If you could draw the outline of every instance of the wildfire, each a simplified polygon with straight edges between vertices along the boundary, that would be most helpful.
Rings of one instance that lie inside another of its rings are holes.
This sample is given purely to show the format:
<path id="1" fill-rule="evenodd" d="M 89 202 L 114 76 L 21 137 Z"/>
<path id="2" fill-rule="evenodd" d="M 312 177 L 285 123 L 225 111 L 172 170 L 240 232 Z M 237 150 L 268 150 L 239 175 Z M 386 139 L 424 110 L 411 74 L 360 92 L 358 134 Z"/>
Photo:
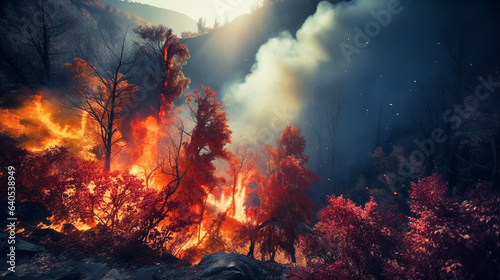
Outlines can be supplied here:
<path id="1" fill-rule="evenodd" d="M 87 128 L 87 118 L 83 116 L 68 118 L 68 113 L 56 120 L 56 115 L 62 114 L 60 109 L 53 105 L 41 94 L 37 94 L 25 102 L 22 107 L 14 109 L 0 109 L 0 114 L 4 116 L 0 122 L 0 133 L 7 135 L 21 142 L 20 146 L 26 149 L 34 152 L 41 151 L 53 146 L 60 146 L 64 145 L 68 146 L 78 153 L 82 158 L 89 159 L 94 159 L 96 156 L 89 152 L 92 147 L 89 143 L 85 141 Z"/>
<path id="2" fill-rule="evenodd" d="M 220 213 L 229 213 L 229 215 L 238 221 L 243 223 L 248 221 L 248 218 L 246 214 L 246 208 L 245 204 L 246 200 L 247 186 L 252 182 L 253 176 L 256 172 L 255 170 L 252 170 L 246 174 L 239 174 L 234 194 L 234 214 L 232 210 L 233 200 L 232 193 L 223 193 L 220 198 L 221 199 L 216 199 L 214 195 L 208 195 L 207 203 L 216 207 Z"/>
<path id="3" fill-rule="evenodd" d="M 241 176 L 243 175 L 238 176 L 237 191 L 235 198 L 235 207 L 236 205 L 234 217 L 241 222 L 245 222 L 249 220 L 246 214 L 246 206 L 245 206 L 247 190 L 247 186 L 251 183 L 254 176 L 257 170 L 252 170 L 245 175 L 247 176 Z"/>
<path id="4" fill-rule="evenodd" d="M 222 249 L 234 252 L 238 249 L 231 247 L 231 241 L 235 236 L 235 228 L 249 222 L 250 220 L 246 213 L 246 197 L 248 185 L 253 181 L 256 170 L 251 170 L 243 174 L 238 175 L 234 191 L 234 205 L 233 202 L 233 192 L 225 192 L 218 198 L 212 194 L 208 195 L 206 203 L 206 210 L 201 223 L 184 247 L 180 252 L 182 257 L 192 249 L 198 248 L 202 252 L 213 250 L 208 248 L 216 244 Z M 203 254 L 199 254 L 191 257 L 191 261 L 194 265 L 201 260 Z"/>
<path id="5" fill-rule="evenodd" d="M 128 170 L 132 174 L 143 180 L 147 186 L 159 190 L 168 182 L 161 173 L 161 166 L 164 165 L 165 161 L 168 156 L 168 144 L 171 140 L 171 131 L 175 116 L 180 112 L 177 109 L 167 113 L 163 111 L 157 116 L 151 115 L 143 119 L 136 118 L 130 122 L 130 139 L 128 139 L 127 147 L 113 160 L 111 165 L 113 170 Z"/>
<path id="6" fill-rule="evenodd" d="M 50 217 L 46 219 L 50 221 L 50 225 L 47 225 L 41 222 L 37 225 L 38 228 L 43 229 L 52 229 L 58 232 L 62 232 L 64 231 L 64 227 L 68 224 L 66 221 L 55 221 L 54 215 Z M 82 231 L 91 229 L 92 227 L 85 223 L 80 221 L 76 222 L 72 222 L 71 225 L 75 227 L 78 230 Z"/>
<path id="7" fill-rule="evenodd" d="M 148 173 L 149 169 L 154 169 L 155 160 L 157 153 L 157 142 L 160 136 L 160 125 L 157 118 L 153 116 L 149 116 L 143 120 L 133 120 L 131 123 L 131 142 L 127 150 L 122 153 L 117 159 L 112 161 L 112 170 L 129 170 L 131 174 L 135 175 L 145 181 L 149 185 L 150 185 Z"/>
<path id="8" fill-rule="evenodd" d="M 81 158 L 94 161 L 98 159 L 98 154 L 94 150 L 100 140 L 90 133 L 95 129 L 91 120 L 84 113 L 80 115 L 70 114 L 51 102 L 49 94 L 39 93 L 23 103 L 21 107 L 13 109 L 0 109 L 0 113 L 5 117 L 0 122 L 0 133 L 7 135 L 18 141 L 20 147 L 33 152 L 43 151 L 54 146 L 62 146 L 67 147 Z M 147 187 L 161 190 L 172 180 L 164 169 L 171 168 L 172 152 L 180 154 L 183 137 L 190 137 L 175 123 L 182 107 L 168 112 L 163 111 L 156 116 L 151 116 L 141 119 L 137 117 L 130 122 L 130 131 L 128 135 L 126 147 L 112 160 L 111 170 L 126 170 L 144 181 Z M 189 239 L 184 236 L 178 236 L 182 240 L 187 240 L 178 254 L 183 255 L 186 250 L 193 249 L 205 252 L 205 248 L 211 248 L 209 244 L 215 240 L 227 249 L 227 245 L 235 235 L 235 226 L 249 222 L 245 206 L 248 185 L 252 183 L 256 170 L 239 173 L 235 182 L 231 182 L 231 186 L 225 188 L 219 196 L 210 193 L 206 198 L 205 213 L 200 224 L 194 225 L 191 229 L 193 234 Z M 68 230 L 68 221 L 58 221 L 52 216 L 48 218 L 50 224 L 39 223 L 37 227 L 43 229 L 52 229 L 59 232 L 64 232 Z M 78 221 L 69 223 L 78 230 L 89 230 L 96 226 L 96 221 Z M 157 226 L 163 226 L 170 221 L 166 220 Z M 93 183 L 89 183 L 88 189 L 93 190 Z"/>

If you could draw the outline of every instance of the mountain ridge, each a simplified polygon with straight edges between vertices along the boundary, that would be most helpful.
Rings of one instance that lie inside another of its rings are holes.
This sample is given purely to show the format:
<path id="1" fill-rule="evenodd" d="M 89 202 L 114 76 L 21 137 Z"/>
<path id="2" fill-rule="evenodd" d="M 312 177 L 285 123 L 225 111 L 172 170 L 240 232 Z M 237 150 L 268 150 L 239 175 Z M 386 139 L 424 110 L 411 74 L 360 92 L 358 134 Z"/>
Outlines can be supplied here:
<path id="1" fill-rule="evenodd" d="M 184 14 L 174 11 L 146 4 L 135 2 L 128 2 L 120 0 L 99 0 L 102 2 L 126 12 L 138 16 L 147 21 L 153 24 L 165 26 L 172 29 L 178 36 L 185 31 L 195 31 L 198 29 L 195 21 Z"/>

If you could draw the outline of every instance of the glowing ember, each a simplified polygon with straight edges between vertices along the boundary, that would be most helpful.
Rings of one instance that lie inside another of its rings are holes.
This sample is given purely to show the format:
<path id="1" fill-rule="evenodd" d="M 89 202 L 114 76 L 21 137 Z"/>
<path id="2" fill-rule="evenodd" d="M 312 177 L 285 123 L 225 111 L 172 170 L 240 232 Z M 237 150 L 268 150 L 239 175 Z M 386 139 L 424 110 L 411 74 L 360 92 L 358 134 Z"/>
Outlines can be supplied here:
<path id="1" fill-rule="evenodd" d="M 55 221 L 54 216 L 52 216 L 46 219 L 52 223 L 49 225 L 47 225 L 41 222 L 37 225 L 38 228 L 43 229 L 52 229 L 58 232 L 63 232 L 64 226 L 69 223 L 65 221 Z M 82 231 L 91 229 L 93 227 L 91 227 L 85 223 L 78 221 L 79 222 L 75 222 L 71 223 L 76 229 Z"/>

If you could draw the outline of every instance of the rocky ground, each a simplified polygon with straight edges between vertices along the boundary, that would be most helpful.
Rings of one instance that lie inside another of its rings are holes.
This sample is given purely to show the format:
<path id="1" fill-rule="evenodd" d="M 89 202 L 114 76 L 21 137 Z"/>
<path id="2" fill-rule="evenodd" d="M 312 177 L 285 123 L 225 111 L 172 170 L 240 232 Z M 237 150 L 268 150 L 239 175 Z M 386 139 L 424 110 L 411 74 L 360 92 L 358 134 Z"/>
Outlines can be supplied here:
<path id="1" fill-rule="evenodd" d="M 73 239 L 67 240 L 67 235 L 55 231 L 51 229 L 40 229 L 37 225 L 49 215 L 43 207 L 35 203 L 18 203 L 17 217 L 22 221 L 23 231 L 16 233 L 15 242 L 15 272 L 9 272 L 8 255 L 10 247 L 8 243 L 9 231 L 0 232 L 0 250 L 4 256 L 0 263 L 0 279 L 51 280 L 96 280 L 100 279 L 137 280 L 176 280 L 199 279 L 216 280 L 233 279 L 285 279 L 290 267 L 269 261 L 258 261 L 243 255 L 236 254 L 218 253 L 207 255 L 196 266 L 179 260 L 171 255 L 160 257 L 153 256 L 150 250 L 138 251 L 134 248 L 126 250 L 125 257 L 116 252 L 112 253 L 107 246 L 97 247 L 99 252 L 87 248 L 79 243 L 78 237 L 83 235 L 73 234 Z M 5 221 L 7 217 L 6 213 L 0 210 L 0 218 Z M 75 228 L 68 227 L 65 231 L 75 233 Z"/>
<path id="2" fill-rule="evenodd" d="M 94 258 L 82 258 L 66 256 L 62 254 L 54 254 L 41 246 L 19 238 L 16 242 L 16 260 L 15 273 L 9 272 L 6 260 L 0 263 L 0 279 L 78 280 L 82 279 L 89 280 L 99 279 L 148 280 L 173 279 L 171 280 L 198 279 L 216 280 L 231 279 L 285 279 L 290 267 L 269 261 L 258 261 L 243 255 L 236 254 L 218 253 L 207 255 L 195 266 L 173 259 L 164 260 L 149 266 L 137 266 L 129 262 L 118 261 L 112 259 L 105 263 Z M 6 244 L 6 234 L 2 233 L 1 238 L 2 244 Z M 7 249 L 2 245 L 3 253 Z"/>

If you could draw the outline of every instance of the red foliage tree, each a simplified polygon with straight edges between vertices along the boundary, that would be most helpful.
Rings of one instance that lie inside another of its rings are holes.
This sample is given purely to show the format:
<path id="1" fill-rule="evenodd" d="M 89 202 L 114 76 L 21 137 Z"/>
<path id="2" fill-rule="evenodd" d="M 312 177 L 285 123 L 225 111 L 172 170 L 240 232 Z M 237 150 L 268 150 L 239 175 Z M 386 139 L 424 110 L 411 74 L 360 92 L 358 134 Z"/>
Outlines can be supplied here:
<path id="1" fill-rule="evenodd" d="M 179 198 L 195 212 L 202 217 L 206 200 L 208 194 L 213 192 L 215 188 L 221 180 L 215 174 L 216 168 L 214 164 L 214 160 L 219 159 L 228 159 L 228 152 L 224 146 L 230 142 L 231 132 L 227 123 L 227 114 L 223 111 L 224 107 L 217 99 L 216 92 L 212 89 L 208 87 L 200 87 L 192 93 L 186 95 L 186 100 L 189 112 L 195 124 L 190 136 L 190 140 L 183 143 L 183 152 L 179 164 L 186 173 L 179 190 Z"/>
<path id="2" fill-rule="evenodd" d="M 355 205 L 351 200 L 333 196 L 328 198 L 329 204 L 319 214 L 320 220 L 309 234 L 301 237 L 301 242 L 307 261 L 307 268 L 297 268 L 289 275 L 288 279 L 386 279 L 384 268 L 387 262 L 393 258 L 399 243 L 402 239 L 402 231 L 400 227 L 403 223 L 400 216 L 386 212 L 379 212 L 377 204 L 372 199 L 365 204 L 364 208 Z"/>
<path id="3" fill-rule="evenodd" d="M 296 241 L 296 226 L 302 223 L 311 222 L 311 213 L 314 207 L 314 202 L 303 192 L 307 189 L 312 188 L 312 182 L 319 181 L 318 176 L 304 165 L 307 163 L 308 158 L 304 153 L 305 145 L 305 141 L 297 128 L 290 126 L 286 126 L 283 131 L 280 138 L 277 142 L 278 146 L 275 148 L 268 148 L 269 159 L 267 170 L 269 177 L 258 192 L 261 201 L 259 209 L 259 220 L 267 224 L 260 233 L 261 253 L 270 257 L 270 259 L 274 259 L 277 249 L 280 248 L 290 257 L 292 262 L 296 262 L 294 242 Z M 271 224 L 267 221 L 273 221 Z"/>
<path id="4" fill-rule="evenodd" d="M 410 206 L 416 217 L 411 219 L 409 232 L 405 238 L 402 259 L 397 267 L 392 270 L 394 278 L 407 279 L 496 279 L 500 272 L 500 246 L 498 242 L 500 234 L 500 196 L 490 190 L 488 185 L 483 183 L 478 185 L 476 191 L 470 193 L 465 200 L 460 198 L 447 196 L 447 185 L 439 174 L 433 174 L 414 183 L 410 195 Z"/>
<path id="5" fill-rule="evenodd" d="M 55 167 L 68 159 L 69 155 L 67 149 L 56 147 L 47 149 L 44 153 L 33 153 L 27 152 L 24 156 L 17 175 L 18 179 L 17 184 L 21 185 L 18 192 L 18 198 L 22 201 L 34 201 L 39 202 L 46 206 L 51 207 L 50 211 L 59 211 L 64 217 L 64 207 L 62 206 L 63 196 L 65 190 L 64 185 L 58 184 L 60 170 Z"/>

